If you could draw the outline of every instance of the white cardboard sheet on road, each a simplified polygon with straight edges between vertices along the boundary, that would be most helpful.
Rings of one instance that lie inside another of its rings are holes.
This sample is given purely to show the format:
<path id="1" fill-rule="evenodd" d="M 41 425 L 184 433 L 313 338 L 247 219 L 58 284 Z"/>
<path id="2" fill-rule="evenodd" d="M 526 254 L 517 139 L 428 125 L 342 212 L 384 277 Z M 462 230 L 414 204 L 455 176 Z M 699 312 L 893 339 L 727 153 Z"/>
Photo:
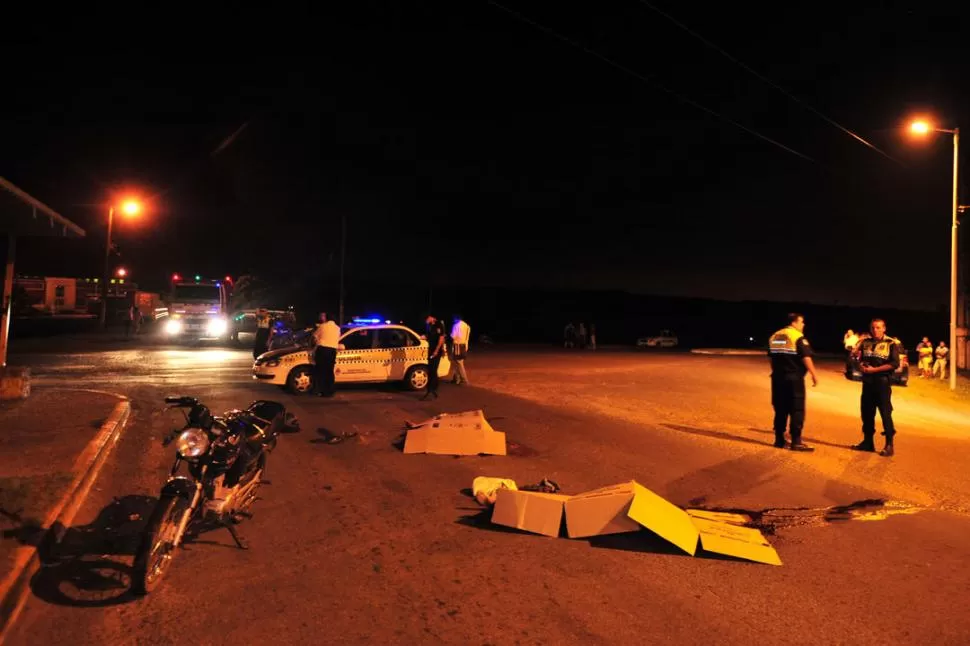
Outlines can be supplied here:
<path id="1" fill-rule="evenodd" d="M 559 537 L 565 503 L 570 497 L 565 495 L 504 489 L 499 489 L 491 520 L 493 523 L 551 537 Z"/>
<path id="2" fill-rule="evenodd" d="M 477 455 L 481 454 L 506 455 L 506 437 L 504 432 L 495 431 L 486 419 L 482 410 L 441 414 L 418 424 L 409 424 L 405 440 L 404 454 L 423 453 L 454 455 Z"/>
<path id="3" fill-rule="evenodd" d="M 758 529 L 743 526 L 751 519 L 741 514 L 679 508 L 635 481 L 631 481 L 571 496 L 499 489 L 492 518 L 493 523 L 548 536 L 557 536 L 564 515 L 568 538 L 580 538 L 648 530 L 692 556 L 696 555 L 699 545 L 705 551 L 751 561 L 775 565 L 782 565 L 777 553 Z"/>
<path id="4" fill-rule="evenodd" d="M 620 533 L 640 530 L 641 526 L 651 531 L 691 555 L 695 554 L 699 537 L 699 531 L 685 511 L 634 481 L 591 491 L 571 497 L 565 504 L 567 531 L 570 538 L 578 538 Z"/>
<path id="5" fill-rule="evenodd" d="M 747 520 L 744 516 L 736 514 L 728 514 L 687 509 L 686 513 L 690 516 L 692 522 L 700 532 L 701 545 L 705 551 L 762 563 L 781 566 L 782 562 L 777 552 L 757 529 L 741 526 Z"/>

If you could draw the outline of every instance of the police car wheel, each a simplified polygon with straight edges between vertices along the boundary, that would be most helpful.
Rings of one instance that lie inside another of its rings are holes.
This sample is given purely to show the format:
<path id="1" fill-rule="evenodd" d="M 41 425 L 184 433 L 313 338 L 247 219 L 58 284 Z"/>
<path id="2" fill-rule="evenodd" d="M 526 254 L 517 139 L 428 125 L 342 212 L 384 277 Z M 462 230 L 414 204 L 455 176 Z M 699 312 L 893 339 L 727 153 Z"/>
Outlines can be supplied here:
<path id="1" fill-rule="evenodd" d="M 287 379 L 287 387 L 293 394 L 306 394 L 313 390 L 313 377 L 310 367 L 297 367 L 291 371 Z"/>
<path id="2" fill-rule="evenodd" d="M 404 382 L 407 388 L 411 390 L 418 391 L 426 388 L 429 380 L 428 368 L 425 366 L 414 366 L 409 370 L 405 376 Z"/>

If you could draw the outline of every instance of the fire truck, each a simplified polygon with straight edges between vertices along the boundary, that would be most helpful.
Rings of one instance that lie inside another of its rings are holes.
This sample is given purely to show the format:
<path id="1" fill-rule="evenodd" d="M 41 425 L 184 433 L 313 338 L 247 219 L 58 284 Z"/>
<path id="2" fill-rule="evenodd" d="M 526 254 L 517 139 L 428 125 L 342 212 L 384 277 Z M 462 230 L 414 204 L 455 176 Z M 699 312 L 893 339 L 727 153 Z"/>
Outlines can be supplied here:
<path id="1" fill-rule="evenodd" d="M 164 334 L 173 340 L 183 341 L 209 339 L 223 341 L 228 340 L 231 330 L 229 309 L 232 285 L 231 277 L 220 280 L 205 279 L 199 275 L 194 276 L 194 280 L 183 280 L 180 274 L 174 274 L 172 280 L 172 286 L 168 301 L 167 316 L 163 324 Z"/>

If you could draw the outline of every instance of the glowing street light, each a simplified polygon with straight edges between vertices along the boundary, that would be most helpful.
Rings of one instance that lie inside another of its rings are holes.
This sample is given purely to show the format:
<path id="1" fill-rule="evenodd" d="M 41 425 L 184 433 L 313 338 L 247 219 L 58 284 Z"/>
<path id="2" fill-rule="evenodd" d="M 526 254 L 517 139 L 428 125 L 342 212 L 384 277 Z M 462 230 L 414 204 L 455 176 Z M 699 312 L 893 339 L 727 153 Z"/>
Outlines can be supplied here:
<path id="1" fill-rule="evenodd" d="M 123 267 L 121 267 L 116 270 L 116 276 L 124 278 L 123 277 L 127 276 L 127 270 Z"/>
<path id="2" fill-rule="evenodd" d="M 911 133 L 918 135 L 925 135 L 929 133 L 931 129 L 929 123 L 923 120 L 916 120 L 911 123 L 910 128 Z"/>
<path id="3" fill-rule="evenodd" d="M 951 237 L 950 297 L 950 338 L 949 345 L 950 389 L 955 391 L 957 383 L 956 363 L 957 341 L 957 277 L 958 271 L 957 244 L 957 232 L 959 207 L 958 200 L 959 128 L 948 129 L 936 128 L 927 119 L 917 119 L 911 122 L 909 129 L 912 134 L 918 136 L 924 136 L 932 132 L 948 133 L 953 135 L 953 167 Z"/>
<path id="4" fill-rule="evenodd" d="M 106 327 L 107 311 L 108 286 L 110 274 L 110 257 L 112 245 L 113 218 L 116 204 L 112 203 L 109 208 L 103 277 L 101 292 L 100 327 L 102 328 Z M 141 203 L 137 199 L 131 198 L 123 200 L 120 204 L 120 209 L 123 214 L 128 217 L 133 217 L 139 215 L 142 209 Z"/>

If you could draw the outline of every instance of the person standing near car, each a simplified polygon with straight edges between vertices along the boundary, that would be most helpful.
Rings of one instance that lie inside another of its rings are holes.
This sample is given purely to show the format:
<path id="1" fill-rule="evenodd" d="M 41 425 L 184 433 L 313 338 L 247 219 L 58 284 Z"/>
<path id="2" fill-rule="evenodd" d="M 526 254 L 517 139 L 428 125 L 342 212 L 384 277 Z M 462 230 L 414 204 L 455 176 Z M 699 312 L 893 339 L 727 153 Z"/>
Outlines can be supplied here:
<path id="1" fill-rule="evenodd" d="M 468 383 L 467 373 L 464 365 L 464 361 L 468 353 L 470 338 L 470 326 L 464 321 L 460 315 L 456 314 L 453 320 L 453 325 L 451 329 L 452 357 L 456 370 L 454 382 L 459 385 Z"/>
<path id="2" fill-rule="evenodd" d="M 815 449 L 805 445 L 801 438 L 805 415 L 805 374 L 811 374 L 813 387 L 819 383 L 813 360 L 813 352 L 804 334 L 805 321 L 803 315 L 796 313 L 788 314 L 789 324 L 772 335 L 769 341 L 769 355 L 772 367 L 771 380 L 771 394 L 774 417 L 775 448 L 782 448 L 786 447 L 785 434 L 790 419 L 791 451 L 810 452 Z"/>
<path id="3" fill-rule="evenodd" d="M 339 340 L 340 330 L 334 321 L 328 320 L 326 312 L 320 312 L 318 323 L 312 334 L 312 350 L 311 355 L 313 362 L 313 384 L 317 397 L 334 397 L 334 371 Z"/>
<path id="4" fill-rule="evenodd" d="M 945 379 L 948 360 L 948 356 L 949 350 L 944 341 L 940 341 L 939 345 L 935 351 L 935 362 L 933 368 L 933 377 L 939 372 L 940 379 Z"/>
<path id="5" fill-rule="evenodd" d="M 923 337 L 922 341 L 917 345 L 916 349 L 918 357 L 918 367 L 920 374 L 920 378 L 928 378 L 932 376 L 932 367 L 934 351 L 932 344 L 927 337 Z"/>
<path id="6" fill-rule="evenodd" d="M 265 308 L 258 308 L 256 315 L 257 328 L 254 341 L 253 354 L 254 360 L 267 351 L 271 333 L 271 319 L 268 312 Z"/>
<path id="7" fill-rule="evenodd" d="M 894 456 L 894 436 L 896 432 L 892 418 L 891 377 L 900 364 L 899 345 L 895 339 L 886 335 L 886 323 L 881 319 L 873 319 L 870 325 L 871 336 L 863 341 L 860 347 L 860 357 L 862 378 L 861 410 L 863 441 L 851 448 L 860 451 L 875 452 L 874 440 L 875 432 L 875 414 L 878 409 L 882 422 L 885 445 L 880 454 L 885 457 Z"/>
<path id="8" fill-rule="evenodd" d="M 422 399 L 426 400 L 432 397 L 436 399 L 438 395 L 438 385 L 439 381 L 438 372 L 441 359 L 445 349 L 445 332 L 443 323 L 434 316 L 430 314 L 426 317 L 428 349 L 428 363 L 429 369 L 427 390 Z"/>

